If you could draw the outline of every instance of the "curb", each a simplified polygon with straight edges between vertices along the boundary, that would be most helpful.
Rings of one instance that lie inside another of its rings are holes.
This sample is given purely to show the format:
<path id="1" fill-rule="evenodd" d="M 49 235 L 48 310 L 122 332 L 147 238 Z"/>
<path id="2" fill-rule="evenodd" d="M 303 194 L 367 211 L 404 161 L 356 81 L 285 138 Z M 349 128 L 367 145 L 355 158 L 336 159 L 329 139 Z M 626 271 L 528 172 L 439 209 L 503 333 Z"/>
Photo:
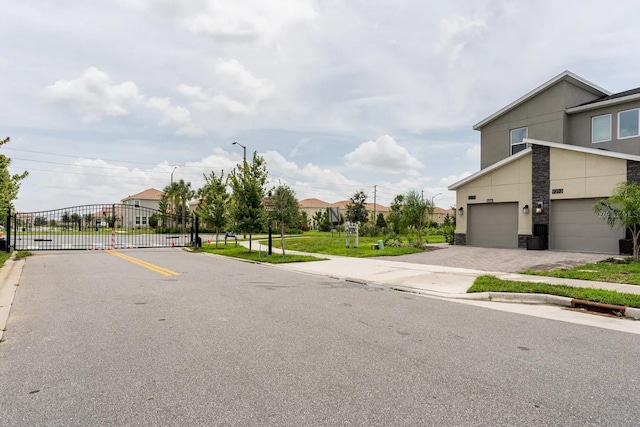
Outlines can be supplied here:
<path id="1" fill-rule="evenodd" d="M 19 283 L 18 283 L 21 276 L 24 260 L 15 260 L 15 253 L 5 263 L 0 270 L 0 342 L 2 339 L 6 327 L 16 291 Z"/>
<path id="2" fill-rule="evenodd" d="M 587 309 L 588 311 L 614 313 L 620 317 L 624 317 L 635 320 L 640 320 L 640 309 L 631 307 L 612 305 L 574 299 L 572 298 L 546 294 L 516 293 L 490 292 L 486 292 L 466 294 L 440 294 L 433 292 L 425 291 L 414 288 L 398 286 L 391 286 L 390 289 L 399 291 L 432 296 L 447 299 L 455 299 L 485 301 L 531 304 L 539 304 L 556 305 L 566 307 L 579 307 Z"/>

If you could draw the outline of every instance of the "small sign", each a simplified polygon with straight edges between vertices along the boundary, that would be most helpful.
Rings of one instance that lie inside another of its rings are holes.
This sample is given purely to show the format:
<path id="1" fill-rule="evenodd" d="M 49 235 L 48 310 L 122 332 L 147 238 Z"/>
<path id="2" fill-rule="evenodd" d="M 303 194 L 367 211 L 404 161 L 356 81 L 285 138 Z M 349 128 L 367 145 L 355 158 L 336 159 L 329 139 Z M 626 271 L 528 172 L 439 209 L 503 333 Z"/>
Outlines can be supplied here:
<path id="1" fill-rule="evenodd" d="M 475 200 L 476 198 L 476 196 L 474 195 L 469 195 L 468 198 L 468 200 Z"/>
<path id="2" fill-rule="evenodd" d="M 552 189 L 552 194 L 563 194 L 563 188 L 559 188 L 557 189 Z"/>

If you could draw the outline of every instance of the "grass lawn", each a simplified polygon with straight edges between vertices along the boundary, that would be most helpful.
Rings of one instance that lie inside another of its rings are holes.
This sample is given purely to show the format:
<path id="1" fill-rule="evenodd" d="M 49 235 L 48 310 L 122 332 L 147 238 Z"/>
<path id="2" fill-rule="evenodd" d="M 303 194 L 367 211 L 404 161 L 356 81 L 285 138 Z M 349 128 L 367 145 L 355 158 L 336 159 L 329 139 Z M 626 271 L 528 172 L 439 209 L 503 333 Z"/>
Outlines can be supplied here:
<path id="1" fill-rule="evenodd" d="M 611 259 L 602 262 L 587 264 L 578 266 L 568 269 L 562 269 L 547 271 L 542 271 L 526 270 L 521 272 L 521 274 L 537 275 L 542 276 L 599 281 L 617 283 L 640 285 L 640 263 L 629 262 L 630 258 L 619 261 Z"/>
<path id="2" fill-rule="evenodd" d="M 261 252 L 254 250 L 250 253 L 248 249 L 240 245 L 236 247 L 234 242 L 227 245 L 221 244 L 216 249 L 215 244 L 203 244 L 202 248 L 195 251 L 198 252 L 205 252 L 210 253 L 259 262 L 276 264 L 283 263 L 318 261 L 323 260 L 323 258 L 309 256 L 293 255 L 288 254 L 283 257 L 281 253 L 274 251 L 271 256 L 266 256 L 265 251 Z"/>
<path id="3" fill-rule="evenodd" d="M 562 296 L 589 301 L 617 305 L 640 308 L 640 295 L 621 293 L 614 291 L 590 288 L 581 288 L 559 285 L 503 280 L 491 275 L 484 275 L 478 277 L 472 286 L 468 289 L 467 293 L 488 292 L 538 293 Z"/>
<path id="4" fill-rule="evenodd" d="M 383 240 L 383 238 L 375 237 L 359 237 L 359 248 L 346 248 L 346 235 L 342 232 L 339 238 L 337 233 L 323 232 L 314 231 L 312 232 L 306 232 L 303 236 L 286 239 L 286 249 L 305 252 L 354 257 L 395 256 L 423 252 L 421 249 L 410 247 L 386 247 L 382 250 L 371 249 L 371 244 L 377 244 L 378 240 Z M 444 243 L 444 236 L 429 236 L 427 243 Z M 273 246 L 280 248 L 280 238 L 273 237 Z M 260 240 L 261 244 L 266 245 L 268 241 Z M 352 235 L 351 244 L 353 245 L 355 240 Z"/>
<path id="5" fill-rule="evenodd" d="M 8 253 L 4 251 L 3 251 L 1 252 L 0 253 L 0 267 L 4 265 L 5 262 L 11 257 L 11 253 Z"/>

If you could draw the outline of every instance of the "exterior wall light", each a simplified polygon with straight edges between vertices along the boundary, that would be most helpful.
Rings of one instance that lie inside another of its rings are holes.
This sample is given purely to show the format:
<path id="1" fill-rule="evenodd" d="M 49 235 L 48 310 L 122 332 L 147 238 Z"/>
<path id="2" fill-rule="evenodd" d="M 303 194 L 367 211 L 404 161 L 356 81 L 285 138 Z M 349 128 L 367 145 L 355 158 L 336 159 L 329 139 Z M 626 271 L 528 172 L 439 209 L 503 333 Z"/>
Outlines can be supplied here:
<path id="1" fill-rule="evenodd" d="M 461 216 L 464 214 L 464 210 L 463 207 L 460 207 L 458 210 L 458 215 Z"/>
<path id="2" fill-rule="evenodd" d="M 525 214 L 529 214 L 529 206 L 527 203 L 522 209 L 522 213 Z"/>
<path id="3" fill-rule="evenodd" d="M 543 212 L 543 202 L 541 201 L 540 200 L 537 204 L 536 211 L 534 211 L 538 214 L 539 214 Z"/>

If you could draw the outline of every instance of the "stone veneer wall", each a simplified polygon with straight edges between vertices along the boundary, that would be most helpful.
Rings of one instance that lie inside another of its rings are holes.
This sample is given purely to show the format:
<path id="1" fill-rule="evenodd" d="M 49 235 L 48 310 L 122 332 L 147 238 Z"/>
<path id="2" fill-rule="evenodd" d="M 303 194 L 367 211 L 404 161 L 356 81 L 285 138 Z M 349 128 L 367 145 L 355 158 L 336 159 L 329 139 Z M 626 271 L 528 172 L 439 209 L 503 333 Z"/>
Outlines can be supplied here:
<path id="1" fill-rule="evenodd" d="M 466 245 L 466 234 L 464 233 L 455 233 L 454 238 L 454 245 Z"/>
<path id="2" fill-rule="evenodd" d="M 531 236 L 530 234 L 525 235 L 521 234 L 519 234 L 518 237 L 518 248 L 526 248 L 527 246 L 527 238 Z"/>
<path id="3" fill-rule="evenodd" d="M 532 145 L 532 205 L 530 209 L 533 225 L 540 224 L 549 224 L 550 192 L 550 147 L 537 145 Z M 543 212 L 539 214 L 535 212 L 539 201 L 543 201 Z"/>
<path id="4" fill-rule="evenodd" d="M 629 160 L 627 160 L 627 181 L 632 182 L 639 184 L 640 184 L 640 162 Z"/>

